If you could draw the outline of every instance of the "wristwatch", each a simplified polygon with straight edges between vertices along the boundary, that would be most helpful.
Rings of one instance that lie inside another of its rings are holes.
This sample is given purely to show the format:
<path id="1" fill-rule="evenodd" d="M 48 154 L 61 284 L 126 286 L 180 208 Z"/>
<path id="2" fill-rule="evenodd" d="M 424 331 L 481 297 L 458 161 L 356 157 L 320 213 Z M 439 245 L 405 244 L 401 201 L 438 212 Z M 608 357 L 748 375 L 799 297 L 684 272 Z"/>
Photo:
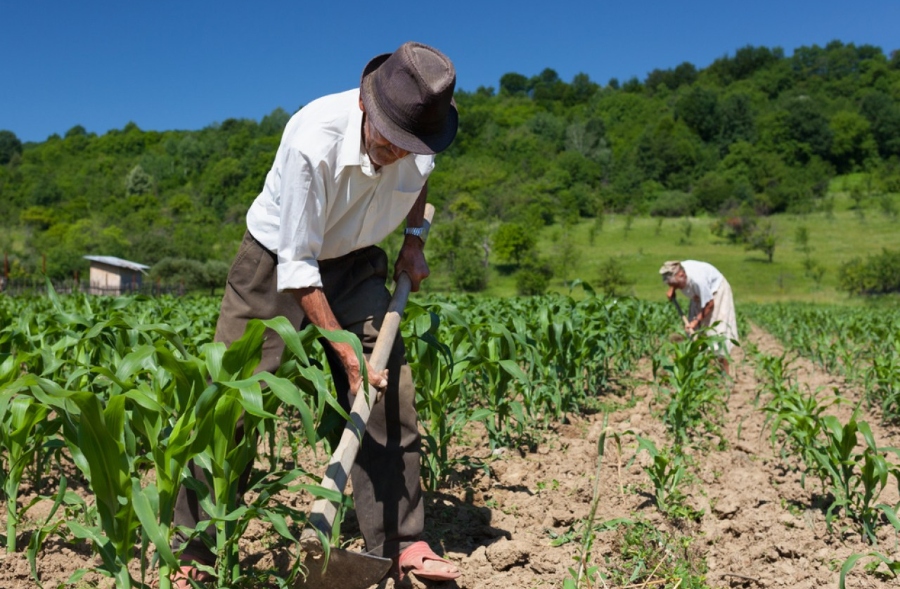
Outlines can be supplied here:
<path id="1" fill-rule="evenodd" d="M 412 235 L 420 238 L 423 242 L 426 240 L 429 230 L 430 226 L 426 223 L 425 225 L 418 227 L 406 227 L 404 231 L 404 235 Z"/>

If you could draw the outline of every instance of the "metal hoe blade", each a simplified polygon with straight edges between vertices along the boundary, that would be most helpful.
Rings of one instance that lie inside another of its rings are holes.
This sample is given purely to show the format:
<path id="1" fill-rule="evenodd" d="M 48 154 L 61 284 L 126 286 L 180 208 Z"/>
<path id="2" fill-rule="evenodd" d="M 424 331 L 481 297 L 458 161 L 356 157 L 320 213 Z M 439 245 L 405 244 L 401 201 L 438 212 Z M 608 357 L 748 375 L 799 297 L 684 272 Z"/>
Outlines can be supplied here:
<path id="1" fill-rule="evenodd" d="M 304 546 L 306 553 L 304 564 L 308 572 L 308 576 L 294 585 L 295 589 L 366 589 L 380 582 L 388 573 L 392 563 L 391 559 L 358 553 L 332 547 L 326 565 L 325 556 L 320 544 L 315 550 L 312 542 L 306 542 Z"/>

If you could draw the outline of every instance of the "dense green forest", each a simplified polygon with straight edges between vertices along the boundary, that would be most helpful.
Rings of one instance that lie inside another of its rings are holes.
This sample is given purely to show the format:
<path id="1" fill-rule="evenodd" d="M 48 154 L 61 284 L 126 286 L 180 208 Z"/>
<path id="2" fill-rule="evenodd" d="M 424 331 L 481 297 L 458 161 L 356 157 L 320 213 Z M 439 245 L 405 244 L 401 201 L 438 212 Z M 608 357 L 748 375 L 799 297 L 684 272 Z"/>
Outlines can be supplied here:
<path id="1" fill-rule="evenodd" d="M 429 250 L 459 290 L 484 288 L 487 260 L 528 269 L 537 281 L 545 271 L 530 253 L 542 226 L 564 226 L 610 214 L 674 217 L 704 214 L 721 219 L 720 229 L 729 239 L 765 240 L 763 217 L 780 212 L 809 212 L 830 206 L 826 188 L 834 176 L 862 172 L 866 182 L 853 188 L 871 194 L 900 192 L 900 52 L 833 41 L 825 46 L 799 47 L 788 57 L 782 49 L 746 46 L 700 70 L 688 62 L 671 69 L 651 71 L 644 79 L 598 83 L 581 73 L 566 83 L 549 67 L 533 77 L 507 72 L 498 86 L 455 93 L 461 119 L 458 137 L 449 150 L 439 155 L 429 195 L 442 214 Z M 244 213 L 262 185 L 289 114 L 280 107 L 260 120 L 230 119 L 196 131 L 148 131 L 131 124 L 98 136 L 77 125 L 40 143 L 22 143 L 11 131 L 0 131 L 0 244 L 11 277 L 34 277 L 43 272 L 60 280 L 88 267 L 82 255 L 112 255 L 156 266 L 157 279 L 204 266 L 216 278 L 231 257 L 244 230 Z"/>

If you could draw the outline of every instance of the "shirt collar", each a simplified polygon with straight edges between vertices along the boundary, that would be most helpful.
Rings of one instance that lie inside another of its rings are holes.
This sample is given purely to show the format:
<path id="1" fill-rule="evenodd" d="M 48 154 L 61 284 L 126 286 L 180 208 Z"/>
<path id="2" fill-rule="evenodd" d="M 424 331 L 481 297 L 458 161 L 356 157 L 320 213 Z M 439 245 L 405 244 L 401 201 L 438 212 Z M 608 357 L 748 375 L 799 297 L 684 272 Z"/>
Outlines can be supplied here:
<path id="1" fill-rule="evenodd" d="M 362 112 L 358 105 L 358 95 L 356 95 L 347 118 L 347 124 L 338 163 L 339 167 L 352 166 L 359 166 L 365 175 L 372 177 L 378 174 L 364 149 L 361 133 L 362 123 Z"/>

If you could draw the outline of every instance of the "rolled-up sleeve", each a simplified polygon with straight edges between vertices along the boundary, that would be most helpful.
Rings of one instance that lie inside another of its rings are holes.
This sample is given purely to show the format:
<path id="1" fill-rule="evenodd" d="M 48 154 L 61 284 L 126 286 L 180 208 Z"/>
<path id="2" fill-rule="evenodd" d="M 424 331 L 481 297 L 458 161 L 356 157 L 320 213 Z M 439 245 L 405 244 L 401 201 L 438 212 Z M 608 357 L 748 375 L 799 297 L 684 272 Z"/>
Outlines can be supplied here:
<path id="1" fill-rule="evenodd" d="M 317 260 L 321 251 L 325 231 L 326 201 L 326 191 L 322 179 L 323 170 L 315 169 L 306 156 L 297 150 L 291 148 L 285 152 L 281 168 L 280 221 L 278 243 L 277 290 L 281 291 L 309 287 L 321 287 L 322 283 Z"/>

